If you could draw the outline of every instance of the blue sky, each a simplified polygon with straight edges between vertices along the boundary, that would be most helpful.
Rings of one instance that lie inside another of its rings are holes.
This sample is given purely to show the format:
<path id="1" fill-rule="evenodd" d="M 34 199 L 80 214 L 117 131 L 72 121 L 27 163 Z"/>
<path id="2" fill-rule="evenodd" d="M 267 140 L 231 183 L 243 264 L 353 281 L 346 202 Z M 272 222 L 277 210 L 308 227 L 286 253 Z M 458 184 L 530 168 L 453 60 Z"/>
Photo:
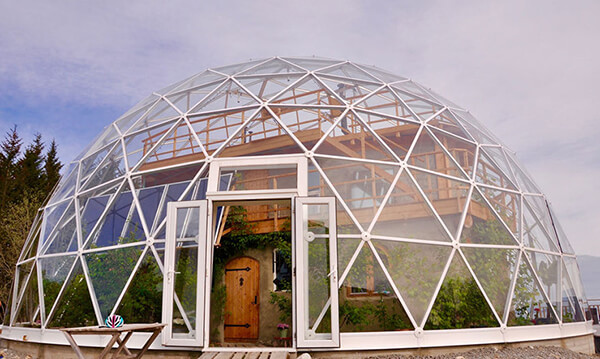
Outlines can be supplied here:
<path id="1" fill-rule="evenodd" d="M 0 132 L 4 133 L 15 124 L 28 141 L 37 130 L 47 141 L 55 137 L 62 161 L 72 160 L 107 125 L 149 93 L 210 67 L 276 55 L 314 55 L 348 60 L 378 66 L 420 82 L 468 109 L 517 154 L 557 210 L 560 220 L 577 252 L 600 256 L 600 208 L 600 189 L 596 182 L 600 175 L 600 136 L 598 111 L 600 75 L 599 2 L 594 0 L 573 2 L 535 1 L 326 1 L 283 2 L 279 1 L 226 1 L 211 3 L 192 1 L 141 1 L 119 2 L 64 1 L 42 2 L 0 0 Z"/>

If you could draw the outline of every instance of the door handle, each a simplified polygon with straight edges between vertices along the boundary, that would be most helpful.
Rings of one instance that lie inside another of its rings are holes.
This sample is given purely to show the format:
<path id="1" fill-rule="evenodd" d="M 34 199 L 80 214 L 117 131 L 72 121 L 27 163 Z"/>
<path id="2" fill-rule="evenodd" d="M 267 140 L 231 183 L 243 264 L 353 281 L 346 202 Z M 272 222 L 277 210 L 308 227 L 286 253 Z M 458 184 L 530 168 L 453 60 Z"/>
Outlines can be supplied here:
<path id="1" fill-rule="evenodd" d="M 257 304 L 257 296 L 255 296 L 254 303 L 252 304 Z"/>

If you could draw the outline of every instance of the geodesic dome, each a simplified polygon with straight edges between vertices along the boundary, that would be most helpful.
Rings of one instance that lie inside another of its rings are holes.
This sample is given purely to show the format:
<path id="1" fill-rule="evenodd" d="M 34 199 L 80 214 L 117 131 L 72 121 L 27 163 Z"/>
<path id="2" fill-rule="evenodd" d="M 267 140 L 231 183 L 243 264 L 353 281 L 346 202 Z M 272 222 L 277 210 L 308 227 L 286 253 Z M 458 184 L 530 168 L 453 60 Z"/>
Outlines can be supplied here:
<path id="1" fill-rule="evenodd" d="M 340 331 L 365 332 L 407 329 L 418 338 L 436 329 L 495 328 L 504 332 L 511 326 L 546 325 L 558 327 L 573 322 L 584 322 L 587 305 L 574 252 L 546 198 L 511 151 L 465 109 L 412 81 L 377 68 L 338 60 L 275 57 L 207 70 L 150 95 L 110 125 L 69 165 L 46 206 L 40 210 L 20 258 L 8 326 L 52 328 L 67 325 L 102 324 L 103 318 L 122 309 L 141 269 L 155 272 L 161 280 L 148 282 L 155 289 L 162 285 L 167 202 L 206 199 L 210 169 L 221 158 L 240 158 L 240 168 L 230 164 L 228 171 L 217 174 L 219 191 L 250 191 L 256 188 L 245 172 L 244 159 L 264 160 L 263 189 L 282 190 L 296 186 L 290 178 L 302 177 L 307 197 L 334 197 L 336 202 L 338 275 L 340 293 Z M 399 319 L 376 328 L 353 326 L 346 307 L 370 297 L 377 298 Z M 305 171 L 268 166 L 273 158 L 296 156 L 306 159 Z M 87 309 L 73 318 L 69 315 L 74 307 Z M 158 313 L 161 302 L 144 303 Z M 444 309 L 450 305 L 459 318 Z"/>

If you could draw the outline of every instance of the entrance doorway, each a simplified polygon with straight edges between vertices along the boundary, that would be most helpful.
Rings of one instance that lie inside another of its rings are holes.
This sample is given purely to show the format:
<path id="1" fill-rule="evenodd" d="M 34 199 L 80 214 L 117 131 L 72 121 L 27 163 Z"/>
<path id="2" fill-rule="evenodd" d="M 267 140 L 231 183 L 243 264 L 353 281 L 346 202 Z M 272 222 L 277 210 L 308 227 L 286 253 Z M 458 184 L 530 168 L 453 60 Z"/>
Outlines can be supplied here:
<path id="1" fill-rule="evenodd" d="M 210 226 L 214 230 L 212 273 L 212 279 L 210 295 L 210 345 L 215 347 L 232 346 L 270 347 L 291 346 L 293 329 L 292 304 L 293 298 L 292 271 L 292 232 L 291 199 L 274 199 L 270 200 L 217 201 L 213 202 L 213 213 L 222 213 L 220 225 Z M 278 327 L 288 329 L 283 333 Z"/>

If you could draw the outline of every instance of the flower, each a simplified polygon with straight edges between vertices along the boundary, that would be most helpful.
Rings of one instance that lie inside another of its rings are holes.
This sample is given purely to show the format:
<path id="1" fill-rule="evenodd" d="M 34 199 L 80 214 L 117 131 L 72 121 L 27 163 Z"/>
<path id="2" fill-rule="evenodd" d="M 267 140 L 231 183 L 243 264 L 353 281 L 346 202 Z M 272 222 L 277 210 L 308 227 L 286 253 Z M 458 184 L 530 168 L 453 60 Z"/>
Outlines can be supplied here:
<path id="1" fill-rule="evenodd" d="M 280 330 L 282 330 L 289 329 L 289 325 L 285 323 L 280 323 L 277 325 L 277 329 Z"/>

